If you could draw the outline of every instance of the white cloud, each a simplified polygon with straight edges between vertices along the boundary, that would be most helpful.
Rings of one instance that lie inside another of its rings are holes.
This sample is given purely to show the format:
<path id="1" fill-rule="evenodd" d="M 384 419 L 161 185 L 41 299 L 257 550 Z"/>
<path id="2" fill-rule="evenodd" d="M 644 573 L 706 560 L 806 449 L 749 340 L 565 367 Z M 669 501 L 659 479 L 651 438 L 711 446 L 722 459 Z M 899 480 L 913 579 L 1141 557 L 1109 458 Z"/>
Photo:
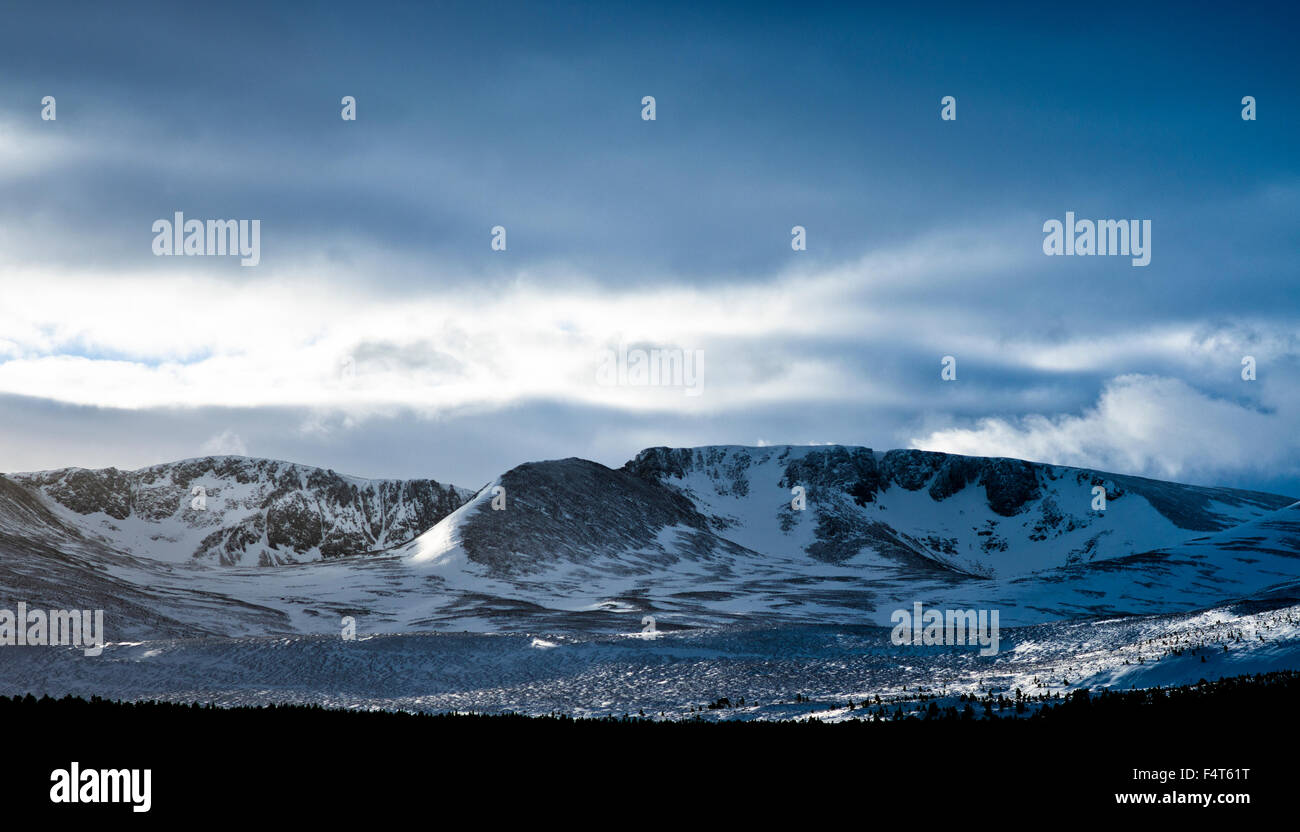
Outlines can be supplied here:
<path id="1" fill-rule="evenodd" d="M 301 441 L 327 441 L 399 410 L 427 417 L 466 418 L 544 401 L 624 413 L 739 418 L 794 409 L 807 415 L 757 426 L 766 442 L 829 434 L 877 445 L 909 437 L 916 446 L 974 454 L 1014 456 L 1169 477 L 1214 476 L 1216 471 L 1291 466 L 1300 454 L 1284 415 L 1300 404 L 1300 386 L 1281 370 L 1298 345 L 1291 321 L 1173 319 L 1144 324 L 1079 317 L 1045 322 L 968 291 L 971 286 L 992 285 L 1025 264 L 994 227 L 944 236 L 923 235 L 909 244 L 828 268 L 795 257 L 792 269 L 769 279 L 697 286 L 647 280 L 633 287 L 607 287 L 584 277 L 532 270 L 506 285 L 456 281 L 458 287 L 401 294 L 358 278 L 355 263 L 383 272 L 363 257 L 342 265 L 324 256 L 295 261 L 291 269 L 263 268 L 218 274 L 186 259 L 149 274 L 94 273 L 0 261 L 0 392 L 67 404 L 131 410 L 227 408 L 296 410 Z M 703 396 L 686 396 L 681 388 L 602 387 L 595 378 L 603 350 L 621 345 L 704 350 Z M 928 416 L 927 432 L 898 430 L 944 408 L 960 414 L 1035 412 L 1046 414 L 968 423 Z M 1233 392 L 1242 354 L 1260 358 L 1260 382 Z M 1107 383 L 1095 406 L 1081 413 L 1064 412 L 1108 375 L 1139 371 Z M 939 357 L 958 355 L 962 380 L 952 386 L 938 382 Z M 803 426 L 830 410 L 863 414 L 860 421 Z M 233 431 L 212 447 L 237 453 L 244 444 Z M 1258 409 L 1221 397 L 1259 394 Z M 650 430 L 645 444 L 663 444 L 668 437 Z M 265 438 L 240 427 L 264 451 Z"/>
<path id="2" fill-rule="evenodd" d="M 847 401 L 898 402 L 900 393 L 873 381 L 863 365 L 848 365 L 836 351 L 815 348 L 826 340 L 903 339 L 908 327 L 871 293 L 933 275 L 978 274 L 1006 264 L 976 237 L 962 237 L 945 249 L 929 239 L 823 272 L 801 271 L 746 285 L 686 286 L 654 283 L 631 289 L 607 288 L 576 278 L 548 283 L 529 273 L 503 289 L 470 286 L 451 292 L 392 295 L 326 270 L 313 274 L 239 273 L 240 282 L 178 266 L 170 274 L 144 276 L 74 273 L 16 265 L 0 271 L 0 292 L 16 301 L 0 307 L 1 392 L 79 404 L 132 409 L 183 406 L 336 408 L 360 416 L 401 405 L 432 414 L 473 405 L 501 406 L 545 398 L 629 410 L 715 412 L 770 403 Z M 705 351 L 703 396 L 689 397 L 674 388 L 604 387 L 595 382 L 603 351 L 622 345 Z"/>
<path id="3" fill-rule="evenodd" d="M 202 452 L 206 455 L 220 456 L 229 455 L 248 456 L 248 450 L 239 435 L 228 429 L 218 434 L 213 436 L 202 445 Z"/>
<path id="4" fill-rule="evenodd" d="M 1160 478 L 1196 478 L 1228 471 L 1241 472 L 1290 467 L 1293 471 L 1300 456 L 1300 435 L 1295 432 L 1296 394 L 1279 387 L 1268 407 L 1257 407 L 1209 396 L 1179 379 L 1141 375 L 1126 375 L 1115 378 L 1105 386 L 1096 404 L 1080 414 L 1030 415 L 1014 420 L 995 418 L 981 419 L 975 427 L 940 429 L 910 441 L 914 448 L 980 456 L 1005 456 L 1148 475 Z"/>

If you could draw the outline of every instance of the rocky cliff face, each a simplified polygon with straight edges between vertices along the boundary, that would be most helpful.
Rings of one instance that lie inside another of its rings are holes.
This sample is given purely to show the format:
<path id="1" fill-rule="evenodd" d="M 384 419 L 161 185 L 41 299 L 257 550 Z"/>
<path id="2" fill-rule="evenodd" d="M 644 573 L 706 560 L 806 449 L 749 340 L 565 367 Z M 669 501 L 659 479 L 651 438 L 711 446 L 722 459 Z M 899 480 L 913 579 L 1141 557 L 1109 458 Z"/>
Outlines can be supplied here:
<path id="1" fill-rule="evenodd" d="M 1221 488 L 1206 488 L 1006 458 L 981 458 L 905 449 L 878 453 L 868 448 L 784 446 L 754 448 L 715 446 L 698 448 L 652 448 L 643 451 L 621 469 L 629 474 L 670 487 L 687 497 L 719 532 L 753 549 L 795 548 L 820 561 L 840 563 L 866 550 L 897 559 L 911 558 L 981 575 L 1012 574 L 1133 553 L 1172 544 L 1204 532 L 1217 532 L 1289 504 L 1292 498 Z M 791 496 L 799 488 L 806 495 L 806 510 L 794 508 Z M 1092 507 L 1097 485 L 1105 489 L 1106 509 Z M 778 528 L 770 528 L 764 515 L 779 517 Z"/>
<path id="2" fill-rule="evenodd" d="M 1014 516 L 1052 491 L 1052 483 L 1063 479 L 1106 487 L 1109 501 L 1131 492 L 1142 496 L 1179 527 L 1199 531 L 1218 531 L 1240 523 L 1236 510 L 1272 511 L 1295 502 L 1292 497 L 1226 488 L 1193 486 L 1125 475 L 1004 458 L 973 457 L 903 448 L 880 453 L 867 448 L 846 446 L 747 448 L 732 446 L 713 446 L 697 448 L 651 448 L 642 451 L 622 469 L 639 476 L 660 481 L 681 480 L 692 474 L 704 474 L 714 483 L 715 493 L 746 496 L 749 486 L 748 478 L 756 463 L 765 463 L 775 457 L 783 468 L 782 486 L 802 484 L 812 492 L 836 491 L 850 495 L 859 506 L 872 501 L 895 485 L 910 492 L 924 490 L 938 503 L 973 485 L 982 489 L 990 510 L 1004 517 Z"/>
<path id="3" fill-rule="evenodd" d="M 341 475 L 333 471 L 271 460 L 227 456 L 204 458 L 153 466 L 135 471 L 68 469 L 10 476 L 11 480 L 52 502 L 66 520 L 133 553 L 170 560 L 196 559 L 227 565 L 268 565 L 343 556 L 393 547 L 421 534 L 467 500 L 471 492 L 431 480 L 371 480 Z"/>

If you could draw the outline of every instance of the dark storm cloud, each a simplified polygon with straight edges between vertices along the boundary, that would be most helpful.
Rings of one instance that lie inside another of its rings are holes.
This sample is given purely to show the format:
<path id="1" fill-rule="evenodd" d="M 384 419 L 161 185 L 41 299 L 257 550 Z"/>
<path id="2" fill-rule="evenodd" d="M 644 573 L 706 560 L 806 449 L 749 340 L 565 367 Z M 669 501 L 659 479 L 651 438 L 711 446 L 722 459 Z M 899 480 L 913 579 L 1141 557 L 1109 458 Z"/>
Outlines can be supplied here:
<path id="1" fill-rule="evenodd" d="M 842 308 L 863 310 L 861 332 L 700 334 L 710 345 L 711 390 L 727 390 L 804 372 L 809 365 L 836 368 L 843 388 L 888 392 L 842 404 L 792 399 L 661 419 L 659 433 L 637 424 L 648 415 L 521 399 L 503 409 L 427 428 L 469 449 L 494 443 L 471 425 L 525 423 L 533 440 L 498 444 L 529 458 L 592 451 L 610 462 L 652 443 L 818 439 L 901 445 L 955 427 L 979 432 L 980 420 L 1085 414 L 1121 375 L 1170 379 L 1248 412 L 1285 407 L 1295 389 L 1300 188 L 1294 12 L 1284 5 L 1189 13 L 1182 6 L 1000 7 L 996 16 L 953 3 L 916 10 L 867 7 L 594 3 L 322 4 L 308 6 L 36 5 L 8 12 L 0 43 L 0 268 L 168 277 L 176 263 L 152 256 L 150 223 L 161 216 L 261 218 L 264 265 L 250 272 L 227 260 L 186 263 L 191 271 L 242 287 L 307 269 L 318 293 L 356 289 L 376 297 L 461 299 L 466 285 L 510 290 L 524 273 L 537 284 L 633 292 L 678 285 L 706 292 L 783 282 L 793 287 L 788 317 L 817 314 L 798 303 L 798 285 L 880 254 L 922 248 L 936 263 L 897 275 L 873 260 L 842 285 Z M 244 412 L 233 429 L 256 453 L 331 458 L 330 441 L 366 449 L 343 461 L 394 460 L 422 428 L 339 424 L 303 445 L 301 412 Z M 1081 218 L 1148 218 L 1154 227 L 1152 264 L 1139 269 L 1118 258 L 1044 258 L 1042 223 L 1072 210 Z M 435 341 L 396 342 L 380 331 L 359 340 L 356 361 L 453 373 L 465 362 Z M 84 338 L 37 346 L 0 331 L 0 361 L 37 354 L 150 356 Z M 223 431 L 219 419 L 161 411 L 136 415 L 177 440 L 160 458 Z M 967 273 L 945 267 L 942 255 L 974 237 L 998 252 L 997 266 Z M 1269 369 L 1251 393 L 1241 390 L 1236 364 L 1248 349 Z M 123 414 L 67 412 L 99 431 L 126 430 Z M 1290 477 L 1300 454 L 1286 449 L 1258 481 Z M 960 386 L 938 386 L 939 357 L 959 356 Z M 73 430 L 56 440 L 27 424 L 45 447 L 83 448 Z M 865 323 L 872 311 L 911 325 L 884 333 Z M 39 121 L 40 97 L 58 96 L 58 122 Z M 938 120 L 942 95 L 957 96 L 958 121 Z M 509 252 L 490 251 L 490 228 L 508 228 Z M 809 251 L 791 252 L 790 228 L 807 227 Z M 341 96 L 357 97 L 358 121 L 339 120 Z M 1241 96 L 1258 98 L 1259 120 L 1240 120 Z M 657 96 L 657 121 L 640 120 L 641 96 Z M 549 421 L 580 418 L 586 431 Z"/>

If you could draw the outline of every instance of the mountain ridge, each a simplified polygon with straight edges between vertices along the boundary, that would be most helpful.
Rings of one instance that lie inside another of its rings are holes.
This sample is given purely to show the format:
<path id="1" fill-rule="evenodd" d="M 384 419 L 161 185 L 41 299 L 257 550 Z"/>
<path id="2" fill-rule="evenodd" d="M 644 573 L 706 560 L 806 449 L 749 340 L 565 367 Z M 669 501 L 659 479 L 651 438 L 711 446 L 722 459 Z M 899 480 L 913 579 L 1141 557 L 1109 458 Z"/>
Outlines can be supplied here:
<path id="1" fill-rule="evenodd" d="M 133 470 L 70 468 L 4 475 L 10 480 L 46 498 L 62 520 L 136 553 L 173 561 L 192 559 L 229 566 L 243 563 L 251 556 L 259 564 L 272 565 L 330 558 L 390 548 L 418 536 L 463 503 L 473 492 L 430 479 L 400 480 L 363 478 L 287 461 L 238 456 L 209 456 L 152 465 Z"/>
<path id="2" fill-rule="evenodd" d="M 1004 625 L 1103 615 L 1160 614 L 1203 608 L 1296 580 L 1300 563 L 1300 503 L 1287 496 L 1180 484 L 1016 460 L 838 446 L 705 446 L 690 449 L 648 448 L 617 469 L 575 457 L 515 465 L 476 492 L 426 481 L 366 480 L 290 463 L 234 457 L 202 458 L 127 472 L 66 469 L 0 477 L 0 590 L 18 599 L 109 610 L 116 632 L 134 637 L 194 632 L 231 635 L 337 632 L 341 617 L 352 616 L 372 633 L 446 630 L 630 632 L 646 614 L 668 629 L 747 623 L 847 624 L 888 621 L 890 612 L 915 602 L 1002 610 Z M 329 558 L 319 545 L 332 530 L 357 536 Z M 208 485 L 206 512 L 190 510 L 190 484 Z M 1108 495 L 1104 512 L 1090 508 L 1094 480 Z M 220 546 L 233 542 L 241 557 L 223 558 Z"/>

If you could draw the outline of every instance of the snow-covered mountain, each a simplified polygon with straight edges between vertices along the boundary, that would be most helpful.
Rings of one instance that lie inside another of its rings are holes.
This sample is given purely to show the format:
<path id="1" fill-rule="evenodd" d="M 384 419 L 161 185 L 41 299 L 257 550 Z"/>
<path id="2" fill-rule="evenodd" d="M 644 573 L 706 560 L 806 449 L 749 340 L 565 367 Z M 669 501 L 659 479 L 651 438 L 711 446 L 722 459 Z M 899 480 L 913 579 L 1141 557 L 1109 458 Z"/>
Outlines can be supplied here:
<path id="1" fill-rule="evenodd" d="M 1089 616 L 1178 613 L 1245 598 L 1300 578 L 1300 510 L 1292 497 L 1186 485 L 1016 460 L 833 446 L 648 448 L 617 470 L 581 458 L 528 463 L 509 470 L 475 494 L 431 481 L 362 480 L 288 463 L 225 457 L 154 466 L 137 472 L 65 470 L 0 478 L 0 591 L 34 602 L 113 610 L 117 633 L 134 637 L 194 634 L 337 633 L 341 616 L 352 616 L 369 633 L 431 630 L 633 632 L 649 614 L 661 629 L 747 623 L 849 625 L 886 623 L 892 610 L 917 602 L 1000 608 L 1005 626 Z M 1105 488 L 1106 509 L 1093 509 L 1094 486 Z M 206 508 L 192 507 L 195 485 L 204 488 Z"/>
<path id="2" fill-rule="evenodd" d="M 108 645 L 98 660 L 70 648 L 0 646 L 0 691 L 241 702 L 303 701 L 345 706 L 615 713 L 634 708 L 676 713 L 724 693 L 763 701 L 744 718 L 850 717 L 837 702 L 878 694 L 904 702 L 920 684 L 967 692 L 1032 685 L 1039 690 L 1094 684 L 1165 683 L 1300 666 L 1300 505 L 1292 497 L 1186 485 L 1016 460 L 826 446 L 650 448 L 616 470 L 581 458 L 522 464 L 474 493 L 429 481 L 363 480 L 287 463 L 224 457 L 162 465 L 134 472 L 70 470 L 0 477 L 0 598 L 42 609 L 103 609 Z M 919 602 L 929 608 L 999 610 L 1003 650 L 987 659 L 966 647 L 898 648 L 889 639 L 891 613 Z M 821 701 L 790 706 L 790 690 L 810 691 Z M 1096 485 L 1106 490 L 1105 511 L 1092 508 Z M 355 627 L 357 641 L 339 638 L 344 621 Z M 205 508 L 193 507 L 195 485 L 204 488 Z"/>
<path id="3" fill-rule="evenodd" d="M 402 481 L 362 479 L 312 467 L 271 460 L 224 455 L 157 465 L 135 471 L 70 469 L 10 475 L 9 480 L 48 499 L 43 504 L 64 523 L 92 537 L 101 537 L 122 552 L 179 563 L 191 559 L 228 565 L 279 565 L 383 550 L 408 541 L 432 527 L 471 496 L 472 492 L 428 479 Z"/>
<path id="4" fill-rule="evenodd" d="M 424 561 L 436 546 L 457 540 L 467 559 L 497 576 L 537 574 L 566 564 L 625 574 L 670 567 L 680 561 L 797 559 L 812 569 L 818 565 L 905 566 L 922 573 L 938 570 L 980 577 L 1006 577 L 1155 550 L 1251 521 L 1295 502 L 1294 498 L 1239 490 L 1191 486 L 1088 470 L 998 458 L 979 458 L 911 450 L 877 453 L 868 448 L 788 446 L 761 447 L 647 448 L 617 471 L 579 458 L 523 465 L 506 473 L 492 484 L 505 490 L 506 507 L 496 509 L 482 496 L 429 532 L 430 545 L 413 545 Z M 1105 488 L 1105 509 L 1094 509 L 1094 487 Z"/>
<path id="5" fill-rule="evenodd" d="M 987 576 L 1007 576 L 1147 551 L 1234 526 L 1295 502 L 1295 498 L 1231 489 L 1198 487 L 1110 473 L 1003 458 L 981 458 L 916 450 L 877 452 L 861 447 L 711 447 L 687 449 L 653 448 L 642 452 L 622 469 L 688 496 L 719 533 L 758 552 L 794 548 L 817 560 L 839 563 L 871 551 L 888 558 L 929 560 L 960 571 Z M 790 493 L 798 486 L 806 491 L 807 510 L 794 510 Z M 1105 509 L 1093 509 L 1095 487 L 1105 488 Z"/>

